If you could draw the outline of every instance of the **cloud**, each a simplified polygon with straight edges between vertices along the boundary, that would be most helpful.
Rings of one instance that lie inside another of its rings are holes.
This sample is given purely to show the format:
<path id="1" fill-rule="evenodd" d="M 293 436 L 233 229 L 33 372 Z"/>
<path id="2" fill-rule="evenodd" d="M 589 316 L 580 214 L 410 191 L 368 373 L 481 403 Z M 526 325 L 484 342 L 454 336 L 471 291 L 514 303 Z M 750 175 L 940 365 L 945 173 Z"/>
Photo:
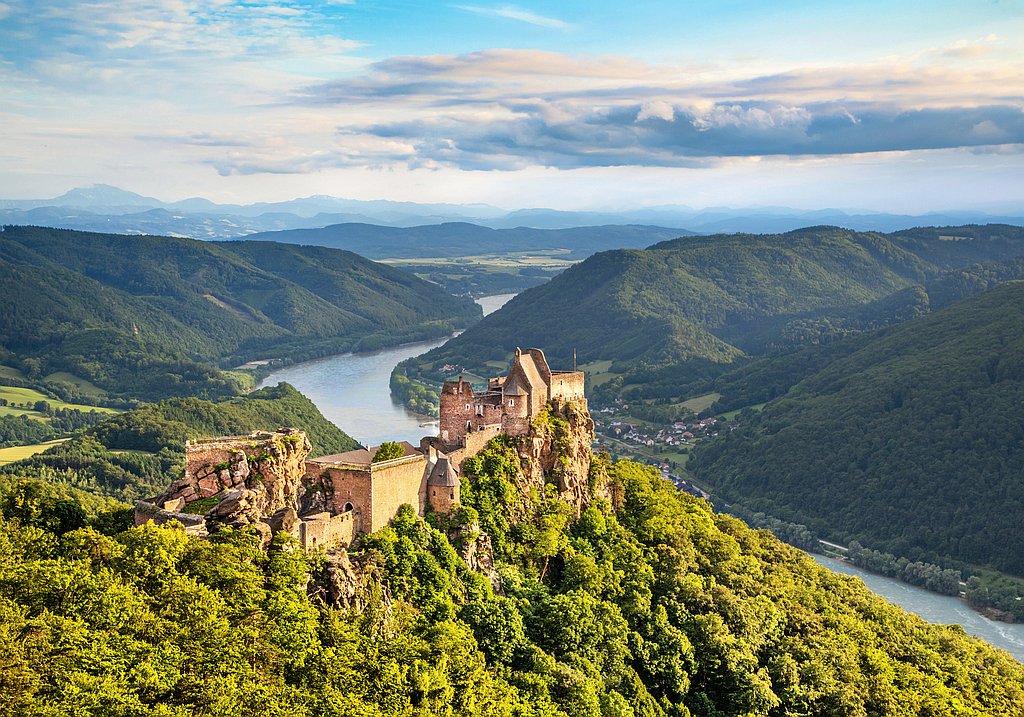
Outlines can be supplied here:
<path id="1" fill-rule="evenodd" d="M 562 121 L 550 122 L 533 113 L 487 123 L 452 118 L 395 122 L 358 128 L 358 132 L 411 144 L 416 149 L 411 164 L 430 162 L 467 169 L 511 170 L 533 165 L 562 168 L 613 166 L 701 167 L 723 158 L 773 156 L 821 156 L 964 147 L 992 144 L 1024 143 L 1024 115 L 1017 108 L 1002 106 L 962 109 L 904 111 L 830 103 L 804 107 L 758 103 L 715 104 L 703 111 L 675 109 L 671 118 L 646 114 L 644 104 L 585 112 Z M 396 155 L 394 161 L 410 161 Z"/>
<path id="2" fill-rule="evenodd" d="M 24 0 L 4 0 L 5 43 L 0 44 L 0 60 L 10 68 L 0 80 L 98 95 L 125 93 L 171 96 L 183 88 L 193 100 L 207 92 L 223 96 L 225 86 L 234 87 L 233 94 L 271 92 L 294 86 L 297 76 L 314 77 L 340 70 L 339 56 L 358 48 L 361 44 L 340 35 L 340 24 L 345 8 L 322 3 L 218 0 L 141 0 L 137 2 L 56 0 L 40 5 Z"/>
<path id="3" fill-rule="evenodd" d="M 983 66 L 964 69 L 933 63 L 867 63 L 845 66 L 799 68 L 782 73 L 728 77 L 714 68 L 657 66 L 617 57 L 590 58 L 530 50 L 496 49 L 466 54 L 392 58 L 370 65 L 362 75 L 303 88 L 291 101 L 327 112 L 334 106 L 381 119 L 367 123 L 350 118 L 336 124 L 343 135 L 394 139 L 416 148 L 411 160 L 404 149 L 392 158 L 395 163 L 508 170 L 531 166 L 566 168 L 606 166 L 704 166 L 725 158 L 775 156 L 830 156 L 882 152 L 1024 144 L 1024 76 L 1018 67 Z"/>
<path id="4" fill-rule="evenodd" d="M 455 8 L 480 15 L 496 17 L 512 20 L 544 28 L 560 30 L 568 30 L 572 28 L 571 24 L 556 18 L 541 15 L 528 10 L 508 5 L 496 7 L 487 7 L 471 5 L 454 5 Z"/>

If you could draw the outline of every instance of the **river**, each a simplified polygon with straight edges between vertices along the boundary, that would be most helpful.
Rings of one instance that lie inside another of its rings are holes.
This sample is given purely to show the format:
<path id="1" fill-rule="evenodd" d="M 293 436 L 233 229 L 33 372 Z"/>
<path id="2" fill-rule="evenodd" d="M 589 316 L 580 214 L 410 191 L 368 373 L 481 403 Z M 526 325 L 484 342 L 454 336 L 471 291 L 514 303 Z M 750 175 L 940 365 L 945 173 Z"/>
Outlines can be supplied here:
<path id="1" fill-rule="evenodd" d="M 391 399 L 389 386 L 390 374 L 396 364 L 443 344 L 447 339 L 413 343 L 367 354 L 344 354 L 286 367 L 266 377 L 261 386 L 287 381 L 311 399 L 326 417 L 364 445 L 376 445 L 386 440 L 407 440 L 416 445 L 422 436 L 436 432 L 436 424 L 405 409 L 402 404 Z M 875 593 L 930 622 L 962 625 L 966 631 L 1010 652 L 1019 660 L 1024 661 L 1024 624 L 1011 625 L 988 620 L 972 610 L 961 600 L 936 594 L 867 572 L 848 564 L 814 554 L 816 561 L 834 571 L 858 576 Z M 496 310 L 514 296 L 510 294 L 477 299 L 486 315 Z"/>
<path id="2" fill-rule="evenodd" d="M 835 572 L 859 577 L 874 593 L 912 613 L 917 614 L 928 622 L 944 624 L 960 624 L 967 632 L 1009 652 L 1024 663 L 1024 624 L 1009 624 L 990 620 L 971 609 L 963 600 L 931 592 L 882 576 L 874 574 L 844 562 L 819 555 L 811 555 L 817 562 Z"/>
<path id="3" fill-rule="evenodd" d="M 343 354 L 289 366 L 270 374 L 261 382 L 260 387 L 287 381 L 313 401 L 326 418 L 364 445 L 377 445 L 386 440 L 407 440 L 417 446 L 421 436 L 436 433 L 436 422 L 407 410 L 401 403 L 391 398 L 389 383 L 392 369 L 401 361 L 421 354 L 445 343 L 448 338 L 407 344 L 371 353 Z M 507 294 L 477 298 L 485 316 L 495 311 L 515 295 Z"/>

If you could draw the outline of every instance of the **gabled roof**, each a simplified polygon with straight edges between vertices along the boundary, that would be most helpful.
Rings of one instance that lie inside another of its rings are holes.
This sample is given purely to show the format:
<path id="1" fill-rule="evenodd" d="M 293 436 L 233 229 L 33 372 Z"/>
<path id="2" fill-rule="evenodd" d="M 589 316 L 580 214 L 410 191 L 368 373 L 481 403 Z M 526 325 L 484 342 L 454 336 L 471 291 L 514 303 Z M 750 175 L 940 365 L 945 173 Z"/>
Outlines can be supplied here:
<path id="1" fill-rule="evenodd" d="M 510 372 L 511 377 L 516 370 L 517 366 L 529 387 L 535 391 L 542 389 L 547 389 L 547 383 L 543 377 L 542 371 L 535 358 L 531 352 L 522 352 L 517 348 L 512 370 Z"/>

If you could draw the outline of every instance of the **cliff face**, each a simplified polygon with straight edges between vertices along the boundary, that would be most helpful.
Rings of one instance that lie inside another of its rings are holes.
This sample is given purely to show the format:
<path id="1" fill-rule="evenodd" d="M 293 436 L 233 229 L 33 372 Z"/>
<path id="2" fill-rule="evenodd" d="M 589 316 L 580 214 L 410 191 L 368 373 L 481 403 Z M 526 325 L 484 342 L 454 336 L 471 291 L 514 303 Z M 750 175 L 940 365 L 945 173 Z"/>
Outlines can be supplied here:
<path id="1" fill-rule="evenodd" d="M 529 433 L 519 444 L 518 451 L 526 484 L 522 487 L 526 495 L 531 487 L 543 487 L 546 481 L 557 484 L 559 498 L 570 504 L 578 516 L 592 499 L 589 478 L 592 457 L 590 447 L 595 437 L 594 423 L 589 414 L 585 401 L 564 401 L 554 400 L 549 403 L 548 409 L 535 419 Z"/>

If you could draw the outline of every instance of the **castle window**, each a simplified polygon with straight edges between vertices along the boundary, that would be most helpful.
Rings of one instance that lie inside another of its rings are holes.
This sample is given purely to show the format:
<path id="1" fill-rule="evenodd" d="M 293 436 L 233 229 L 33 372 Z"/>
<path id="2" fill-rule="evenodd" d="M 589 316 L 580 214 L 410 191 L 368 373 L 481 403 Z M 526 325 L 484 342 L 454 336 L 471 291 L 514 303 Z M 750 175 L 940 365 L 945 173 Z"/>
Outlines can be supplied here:
<path id="1" fill-rule="evenodd" d="M 347 502 L 343 508 L 343 512 L 351 512 L 354 508 L 353 504 L 351 502 Z"/>
<path id="2" fill-rule="evenodd" d="M 471 410 L 471 406 L 468 402 L 465 407 L 467 411 Z"/>
<path id="3" fill-rule="evenodd" d="M 514 406 L 514 399 L 510 399 L 509 402 L 509 406 L 512 407 Z"/>
<path id="4" fill-rule="evenodd" d="M 469 431 L 472 429 L 472 425 L 470 421 L 467 421 L 466 424 L 466 430 Z"/>

